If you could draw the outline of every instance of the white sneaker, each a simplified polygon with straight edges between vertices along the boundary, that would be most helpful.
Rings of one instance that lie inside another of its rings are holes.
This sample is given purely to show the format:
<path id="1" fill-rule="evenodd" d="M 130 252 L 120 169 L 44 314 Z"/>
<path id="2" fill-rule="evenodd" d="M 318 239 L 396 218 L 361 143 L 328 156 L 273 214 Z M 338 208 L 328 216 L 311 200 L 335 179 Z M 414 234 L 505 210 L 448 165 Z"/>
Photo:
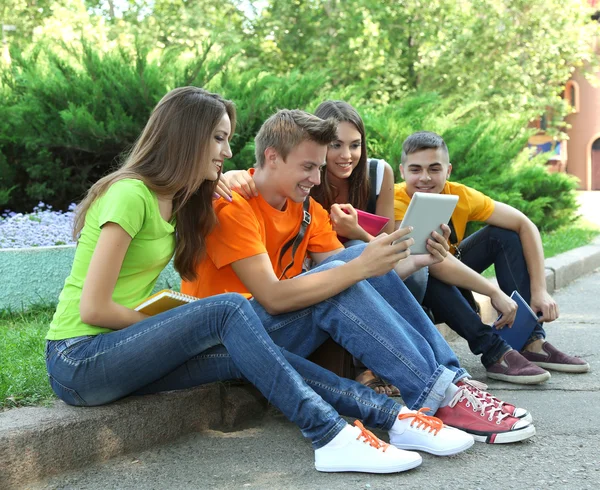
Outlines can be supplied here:
<path id="1" fill-rule="evenodd" d="M 475 442 L 473 436 L 463 431 L 444 425 L 440 419 L 422 413 L 430 409 L 423 408 L 418 411 L 410 410 L 404 406 L 389 432 L 391 444 L 397 448 L 427 452 L 439 456 L 447 456 L 459 453 L 471 447 Z"/>
<path id="2" fill-rule="evenodd" d="M 360 422 L 356 421 L 354 426 L 347 425 L 339 434 L 327 444 L 315 451 L 315 467 L 318 471 L 327 472 L 354 472 L 377 473 L 391 473 L 405 471 L 419 466 L 423 460 L 418 453 L 400 450 L 380 440 L 373 434 L 364 428 Z"/>

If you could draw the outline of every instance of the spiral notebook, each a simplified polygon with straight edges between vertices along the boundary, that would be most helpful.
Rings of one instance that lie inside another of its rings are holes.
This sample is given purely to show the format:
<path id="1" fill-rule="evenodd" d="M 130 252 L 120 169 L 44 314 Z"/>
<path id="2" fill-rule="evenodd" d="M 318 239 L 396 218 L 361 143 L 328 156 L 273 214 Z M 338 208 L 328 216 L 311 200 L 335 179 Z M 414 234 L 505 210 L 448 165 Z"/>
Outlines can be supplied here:
<path id="1" fill-rule="evenodd" d="M 530 337 L 534 329 L 538 322 L 538 317 L 517 291 L 513 291 L 511 297 L 518 305 L 517 313 L 513 324 L 511 328 L 505 327 L 499 329 L 495 329 L 496 333 L 508 343 L 515 350 L 520 351 Z"/>
<path id="2" fill-rule="evenodd" d="M 158 292 L 148 298 L 134 309 L 143 313 L 152 316 L 188 303 L 198 300 L 199 298 L 174 291 L 165 289 Z"/>

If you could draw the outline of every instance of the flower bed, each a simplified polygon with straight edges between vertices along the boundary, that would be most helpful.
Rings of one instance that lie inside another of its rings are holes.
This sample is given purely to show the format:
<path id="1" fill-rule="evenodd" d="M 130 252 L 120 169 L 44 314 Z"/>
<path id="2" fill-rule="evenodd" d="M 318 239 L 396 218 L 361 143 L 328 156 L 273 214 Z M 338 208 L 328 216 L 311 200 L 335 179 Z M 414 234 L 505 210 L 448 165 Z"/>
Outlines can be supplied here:
<path id="1" fill-rule="evenodd" d="M 34 209 L 32 214 L 15 213 L 8 210 L 4 212 L 0 218 L 0 249 L 66 245 L 75 243 L 72 238 L 72 226 L 74 215 L 75 204 L 71 204 L 67 212 L 53 211 L 51 206 L 40 202 Z"/>
<path id="2" fill-rule="evenodd" d="M 64 282 L 70 271 L 76 247 L 71 237 L 74 204 L 67 212 L 53 211 L 51 207 L 39 202 L 32 214 L 24 214 L 5 211 L 0 219 L 0 271 L 2 271 L 3 292 L 0 296 L 0 309 L 7 308 L 17 309 L 26 308 L 31 304 L 44 303 L 56 303 Z M 155 290 L 179 288 L 180 279 L 171 262 L 159 277 Z"/>

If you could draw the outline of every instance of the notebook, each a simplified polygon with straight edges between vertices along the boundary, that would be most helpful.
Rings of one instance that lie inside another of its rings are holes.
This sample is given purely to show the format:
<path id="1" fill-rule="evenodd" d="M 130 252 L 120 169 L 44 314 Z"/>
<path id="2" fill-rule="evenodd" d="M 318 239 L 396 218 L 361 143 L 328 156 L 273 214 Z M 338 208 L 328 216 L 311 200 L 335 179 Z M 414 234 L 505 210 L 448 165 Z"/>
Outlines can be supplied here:
<path id="1" fill-rule="evenodd" d="M 530 337 L 534 329 L 538 322 L 538 317 L 519 293 L 515 290 L 510 297 L 518 304 L 517 312 L 512 328 L 504 327 L 500 329 L 496 329 L 496 333 L 508 343 L 515 350 L 520 351 Z"/>
<path id="2" fill-rule="evenodd" d="M 358 224 L 368 233 L 373 236 L 377 236 L 381 231 L 385 225 L 389 222 L 389 218 L 377 215 L 364 211 L 356 209 L 357 217 Z M 342 243 L 348 239 L 340 236 L 339 238 Z"/>
<path id="3" fill-rule="evenodd" d="M 143 313 L 152 316 L 188 303 L 198 300 L 198 298 L 175 291 L 165 289 L 158 292 L 148 298 L 134 309 Z"/>

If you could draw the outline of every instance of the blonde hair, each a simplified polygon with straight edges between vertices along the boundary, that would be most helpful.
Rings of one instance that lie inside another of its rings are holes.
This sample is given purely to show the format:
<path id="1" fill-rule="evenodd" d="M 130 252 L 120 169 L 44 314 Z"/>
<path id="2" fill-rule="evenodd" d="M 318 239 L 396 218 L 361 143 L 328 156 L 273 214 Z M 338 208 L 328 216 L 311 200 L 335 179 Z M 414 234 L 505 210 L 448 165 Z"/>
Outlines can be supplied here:
<path id="1" fill-rule="evenodd" d="M 256 167 L 263 167 L 265 162 L 265 150 L 270 147 L 274 148 L 284 161 L 292 149 L 304 141 L 313 141 L 319 144 L 328 145 L 336 138 L 337 122 L 333 120 L 324 120 L 316 116 L 301 110 L 289 110 L 285 109 L 279 111 L 267 119 L 261 127 L 255 139 L 255 145 Z"/>
<path id="2" fill-rule="evenodd" d="M 102 178 L 93 185 L 77 209 L 73 235 L 77 239 L 84 225 L 87 212 L 92 204 L 114 183 L 123 179 L 137 179 L 143 181 L 154 193 L 173 196 L 173 212 L 177 216 L 176 233 L 175 267 L 183 279 L 194 280 L 196 276 L 195 269 L 205 250 L 205 237 L 217 221 L 212 206 L 212 196 L 217 182 L 204 180 L 209 160 L 210 143 L 213 133 L 223 116 L 227 114 L 231 122 L 230 140 L 235 129 L 236 115 L 233 103 L 198 87 L 181 87 L 171 91 L 160 100 L 152 112 L 145 127 L 119 169 Z"/>

